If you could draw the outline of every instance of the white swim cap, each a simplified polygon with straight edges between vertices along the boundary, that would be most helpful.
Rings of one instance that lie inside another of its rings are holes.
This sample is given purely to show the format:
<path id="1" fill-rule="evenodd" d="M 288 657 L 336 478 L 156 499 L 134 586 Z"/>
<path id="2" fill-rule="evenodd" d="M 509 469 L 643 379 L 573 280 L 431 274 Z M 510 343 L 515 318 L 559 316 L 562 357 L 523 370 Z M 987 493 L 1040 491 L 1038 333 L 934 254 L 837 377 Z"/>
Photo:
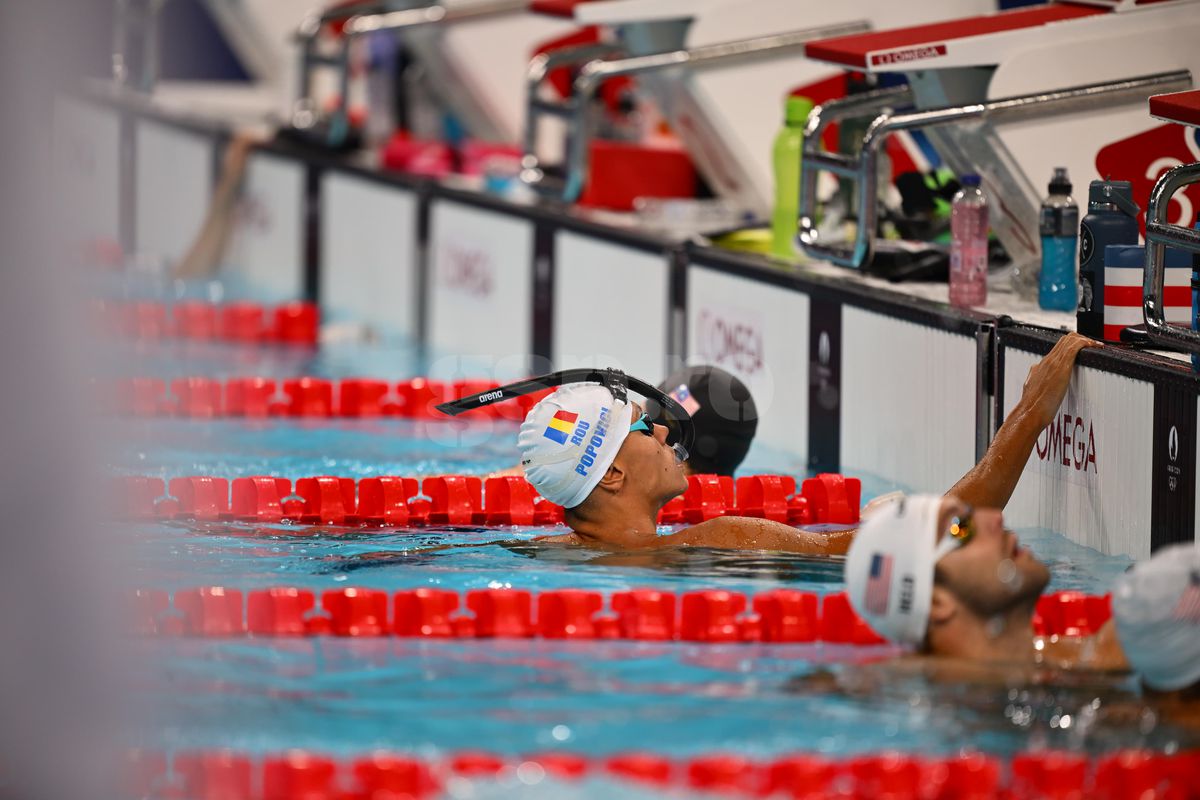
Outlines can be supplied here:
<path id="1" fill-rule="evenodd" d="M 565 508 L 574 508 L 586 499 L 609 468 L 629 431 L 632 413 L 632 404 L 618 402 L 607 388 L 595 383 L 577 383 L 563 386 L 533 407 L 522 424 L 518 439 L 522 466 L 529 481 L 544 498 Z"/>
<path id="2" fill-rule="evenodd" d="M 859 528 L 849 549 L 845 566 L 845 577 L 849 599 L 856 612 L 880 635 L 895 642 L 916 646 L 924 642 L 931 606 L 934 566 L 941 557 L 957 547 L 958 542 L 949 536 L 942 547 L 938 546 L 938 521 L 942 498 L 931 494 L 896 498 L 871 512 Z"/>
<path id="3" fill-rule="evenodd" d="M 1142 676 L 1144 683 L 1153 689 L 1167 691 L 1185 688 L 1200 680 L 1200 547 L 1194 544 L 1183 544 L 1162 549 L 1152 558 L 1135 566 L 1118 579 L 1113 592 L 1112 605 L 1118 638 L 1131 667 Z"/>

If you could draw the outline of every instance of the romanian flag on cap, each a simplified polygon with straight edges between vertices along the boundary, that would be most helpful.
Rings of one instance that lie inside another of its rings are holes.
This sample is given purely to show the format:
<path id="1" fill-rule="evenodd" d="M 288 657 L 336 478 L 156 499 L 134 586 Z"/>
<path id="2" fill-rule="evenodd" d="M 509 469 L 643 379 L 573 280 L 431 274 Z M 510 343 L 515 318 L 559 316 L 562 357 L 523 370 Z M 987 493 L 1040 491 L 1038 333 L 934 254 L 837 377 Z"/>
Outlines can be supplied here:
<path id="1" fill-rule="evenodd" d="M 569 434 L 574 430 L 574 425 L 578 418 L 578 414 L 559 409 L 551 420 L 549 426 L 544 433 L 545 438 L 550 439 L 560 444 L 565 444 Z"/>

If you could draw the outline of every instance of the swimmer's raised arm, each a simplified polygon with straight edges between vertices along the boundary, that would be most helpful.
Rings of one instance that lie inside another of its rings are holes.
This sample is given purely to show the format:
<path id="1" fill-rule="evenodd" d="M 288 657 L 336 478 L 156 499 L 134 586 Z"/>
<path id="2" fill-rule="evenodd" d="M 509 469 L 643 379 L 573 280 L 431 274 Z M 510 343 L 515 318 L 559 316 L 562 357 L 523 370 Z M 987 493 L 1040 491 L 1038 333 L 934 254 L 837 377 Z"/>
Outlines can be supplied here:
<path id="1" fill-rule="evenodd" d="M 1021 398 L 1001 426 L 984 456 L 948 493 L 975 507 L 1002 509 L 1008 502 L 1023 472 L 1026 463 L 1039 435 L 1052 421 L 1066 395 L 1077 353 L 1084 348 L 1099 347 L 1099 343 L 1076 333 L 1069 333 L 1058 341 L 1052 350 L 1030 369 Z"/>
<path id="2" fill-rule="evenodd" d="M 208 278 L 220 268 L 233 228 L 236 207 L 249 156 L 253 149 L 268 140 L 269 136 L 259 130 L 244 130 L 234 134 L 226 148 L 218 181 L 213 191 L 208 210 L 200 231 L 187 252 L 174 269 L 174 277 L 179 278 Z"/>

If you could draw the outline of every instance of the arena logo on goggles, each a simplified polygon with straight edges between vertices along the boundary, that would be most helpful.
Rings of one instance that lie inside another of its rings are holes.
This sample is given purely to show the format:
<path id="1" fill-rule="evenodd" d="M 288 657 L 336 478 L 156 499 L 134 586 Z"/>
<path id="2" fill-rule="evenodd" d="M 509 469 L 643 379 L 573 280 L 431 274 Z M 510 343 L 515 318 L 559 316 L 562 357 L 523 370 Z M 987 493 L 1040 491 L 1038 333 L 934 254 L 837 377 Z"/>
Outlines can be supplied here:
<path id="1" fill-rule="evenodd" d="M 1063 414 L 1061 418 L 1057 418 L 1046 427 L 1036 441 L 1035 448 L 1039 460 L 1051 464 L 1071 467 L 1080 472 L 1087 472 L 1090 468 L 1093 473 L 1098 473 L 1094 428 L 1091 421 L 1085 421 L 1082 417 Z"/>
<path id="2" fill-rule="evenodd" d="M 579 460 L 575 468 L 575 472 L 580 475 L 586 477 L 590 468 L 594 465 L 595 461 L 607 435 L 610 412 L 609 407 L 602 407 L 593 432 L 587 443 L 584 453 Z M 582 432 L 577 429 L 575 436 L 572 440 L 572 444 L 582 444 L 586 429 Z"/>

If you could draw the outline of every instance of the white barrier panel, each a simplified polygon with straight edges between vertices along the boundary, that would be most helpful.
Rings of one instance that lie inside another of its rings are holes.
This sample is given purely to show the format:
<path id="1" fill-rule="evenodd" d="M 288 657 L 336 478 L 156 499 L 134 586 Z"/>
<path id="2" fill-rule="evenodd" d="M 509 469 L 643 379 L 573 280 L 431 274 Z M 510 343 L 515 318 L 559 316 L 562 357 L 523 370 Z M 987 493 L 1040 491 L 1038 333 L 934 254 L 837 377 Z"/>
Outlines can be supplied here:
<path id="1" fill-rule="evenodd" d="M 428 247 L 428 343 L 435 359 L 430 372 L 435 377 L 471 376 L 522 377 L 528 374 L 532 349 L 532 319 L 534 222 L 527 219 L 444 199 L 432 201 Z"/>
<path id="2" fill-rule="evenodd" d="M 977 355 L 975 339 L 845 305 L 842 314 L 842 369 L 840 458 L 842 470 L 850 475 L 862 471 L 887 479 L 913 491 L 945 492 L 975 464 Z"/>
<path id="3" fill-rule="evenodd" d="M 760 416 L 755 443 L 794 455 L 802 465 L 808 461 L 808 364 L 810 325 L 810 298 L 803 293 L 693 265 L 689 270 L 687 282 L 688 334 L 687 362 L 719 366 L 743 380 L 750 389 Z"/>
<path id="4" fill-rule="evenodd" d="M 668 256 L 560 229 L 555 238 L 555 262 L 552 354 L 556 368 L 589 367 L 615 367 L 654 383 L 663 377 L 667 362 L 666 348 L 670 317 L 668 302 L 670 266 Z"/>
<path id="5" fill-rule="evenodd" d="M 162 261 L 171 267 L 181 259 L 195 239 L 202 226 L 211 194 L 213 170 L 213 140 L 204 135 L 144 118 L 137 120 L 135 130 L 135 240 L 138 257 Z"/>
<path id="6" fill-rule="evenodd" d="M 320 300 L 325 319 L 346 319 L 365 324 L 384 335 L 397 334 L 411 338 L 417 336 L 417 232 L 419 201 L 416 194 L 409 189 L 335 171 L 327 171 L 322 175 L 321 212 Z"/>
<path id="7" fill-rule="evenodd" d="M 250 287 L 267 300 L 288 300 L 303 297 L 305 288 L 303 255 L 305 178 L 307 167 L 303 162 L 261 152 L 249 157 L 233 238 L 226 261 L 230 272 L 243 277 Z"/>
<path id="8" fill-rule="evenodd" d="M 98 240 L 120 242 L 120 210 L 121 198 L 119 174 L 120 154 L 120 123 L 118 114 L 115 110 L 61 97 L 56 103 L 54 120 L 55 192 L 64 230 L 68 232 L 73 241 L 68 243 L 72 257 L 77 257 L 83 247 Z"/>
<path id="9" fill-rule="evenodd" d="M 1068 394 L 1050 426 L 1041 433 L 1005 513 L 1006 523 L 1015 527 L 1034 526 L 1050 528 L 1077 542 L 1111 555 L 1122 554 L 1138 559 L 1149 557 L 1151 544 L 1152 461 L 1154 386 L 1149 383 L 1084 367 L 1076 367 Z M 1028 370 L 1041 356 L 1009 347 L 1004 350 L 1004 411 L 1007 418 L 1019 399 Z"/>

